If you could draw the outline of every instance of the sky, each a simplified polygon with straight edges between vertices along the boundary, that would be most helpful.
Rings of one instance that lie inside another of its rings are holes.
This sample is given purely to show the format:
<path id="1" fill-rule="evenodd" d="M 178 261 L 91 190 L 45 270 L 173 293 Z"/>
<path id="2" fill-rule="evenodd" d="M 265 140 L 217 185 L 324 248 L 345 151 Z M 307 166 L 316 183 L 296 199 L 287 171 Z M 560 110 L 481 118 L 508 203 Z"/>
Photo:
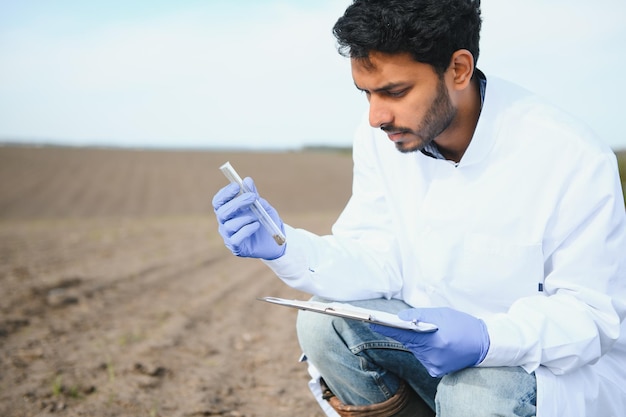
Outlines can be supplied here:
<path id="1" fill-rule="evenodd" d="M 338 55 L 331 27 L 352 0 L 54 0 L 0 0 L 0 142 L 49 143 L 71 145 L 177 148 L 290 149 L 316 145 L 349 146 L 356 126 L 367 109 L 366 98 L 356 90 L 351 78 L 349 60 Z M 626 67 L 626 0 L 506 0 L 482 0 L 483 27 L 478 65 L 486 74 L 511 80 L 541 95 L 588 123 L 613 149 L 626 149 L 626 130 L 622 121 L 626 85 L 619 73 Z"/>

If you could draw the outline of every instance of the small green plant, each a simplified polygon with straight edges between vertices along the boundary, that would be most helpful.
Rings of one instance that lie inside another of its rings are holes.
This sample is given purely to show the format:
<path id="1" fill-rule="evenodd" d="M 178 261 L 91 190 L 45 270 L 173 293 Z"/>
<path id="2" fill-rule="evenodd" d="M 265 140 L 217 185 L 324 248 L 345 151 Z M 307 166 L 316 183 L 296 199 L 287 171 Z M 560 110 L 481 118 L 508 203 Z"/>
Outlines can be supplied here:
<path id="1" fill-rule="evenodd" d="M 123 347 L 139 342 L 145 339 L 145 337 L 142 333 L 137 331 L 132 331 L 134 332 L 128 332 L 119 337 L 118 342 L 119 345 Z"/>
<path id="2" fill-rule="evenodd" d="M 54 380 L 52 384 L 52 396 L 57 397 L 61 395 L 63 391 L 62 379 L 62 375 L 57 375 Z"/>
<path id="3" fill-rule="evenodd" d="M 114 383 L 115 381 L 115 369 L 113 364 L 110 358 L 107 358 L 106 364 L 105 364 L 108 377 L 110 383 Z"/>
<path id="4" fill-rule="evenodd" d="M 52 383 L 52 387 L 51 389 L 53 397 L 58 397 L 62 395 L 66 395 L 68 397 L 76 399 L 82 398 L 81 394 L 80 389 L 76 384 L 68 388 L 63 385 L 63 379 L 61 375 L 57 375 L 54 379 Z"/>
<path id="5" fill-rule="evenodd" d="M 67 395 L 72 398 L 77 399 L 83 398 L 81 394 L 78 386 L 74 385 L 75 386 L 70 387 L 68 392 Z"/>

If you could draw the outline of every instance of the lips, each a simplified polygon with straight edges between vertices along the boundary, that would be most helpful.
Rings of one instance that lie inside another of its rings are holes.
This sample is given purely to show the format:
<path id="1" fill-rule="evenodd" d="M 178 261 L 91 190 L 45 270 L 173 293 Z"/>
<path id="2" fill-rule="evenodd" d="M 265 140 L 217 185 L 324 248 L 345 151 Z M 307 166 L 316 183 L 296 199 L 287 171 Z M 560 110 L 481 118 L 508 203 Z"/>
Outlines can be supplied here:
<path id="1" fill-rule="evenodd" d="M 401 141 L 406 132 L 401 131 L 397 131 L 393 132 L 394 131 L 389 131 L 385 133 L 387 133 L 388 137 L 391 141 L 396 142 Z"/>
<path id="2" fill-rule="evenodd" d="M 387 126 L 382 126 L 381 129 L 382 130 L 387 134 L 390 140 L 394 142 L 398 142 L 402 140 L 404 136 L 410 133 L 407 129 L 403 129 L 395 127 L 390 125 L 385 125 Z"/>

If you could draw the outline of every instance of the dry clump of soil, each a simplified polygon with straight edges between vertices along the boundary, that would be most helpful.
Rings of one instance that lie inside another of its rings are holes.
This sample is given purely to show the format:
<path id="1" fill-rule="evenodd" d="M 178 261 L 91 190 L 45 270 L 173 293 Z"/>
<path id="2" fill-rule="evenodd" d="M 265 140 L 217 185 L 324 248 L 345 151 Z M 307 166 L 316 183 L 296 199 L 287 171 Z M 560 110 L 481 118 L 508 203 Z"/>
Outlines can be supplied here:
<path id="1" fill-rule="evenodd" d="M 242 175 L 253 176 L 262 195 L 277 208 L 286 222 L 322 234 L 327 232 L 349 197 L 352 165 L 349 154 L 316 152 L 257 153 L 234 152 L 192 152 L 20 147 L 0 146 L 0 370 L 0 415 L 7 417 L 30 416 L 158 416 L 323 417 L 306 386 L 308 376 L 304 365 L 297 362 L 300 353 L 294 330 L 296 312 L 256 301 L 262 295 L 305 299 L 306 295 L 286 287 L 260 261 L 233 257 L 219 238 L 211 204 L 212 195 L 227 182 L 217 168 L 228 159 Z"/>

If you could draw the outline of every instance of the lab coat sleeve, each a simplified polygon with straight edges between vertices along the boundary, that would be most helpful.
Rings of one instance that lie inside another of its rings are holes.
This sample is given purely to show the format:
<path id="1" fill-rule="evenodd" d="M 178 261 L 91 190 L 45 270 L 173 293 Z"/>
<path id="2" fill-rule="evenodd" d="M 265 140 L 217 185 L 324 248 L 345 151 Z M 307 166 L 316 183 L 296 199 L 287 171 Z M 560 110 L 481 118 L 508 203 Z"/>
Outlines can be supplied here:
<path id="1" fill-rule="evenodd" d="M 372 150 L 373 137 L 369 126 L 363 122 L 356 133 L 353 149 L 354 168 L 352 196 L 332 229 L 332 236 L 319 236 L 304 230 L 286 226 L 287 244 L 285 254 L 279 259 L 265 262 L 275 274 L 291 287 L 312 294 L 341 301 L 376 298 L 393 298 L 399 296 L 402 285 L 399 255 L 383 187 L 374 159 L 376 155 Z"/>
<path id="2" fill-rule="evenodd" d="M 575 165 L 570 179 L 559 192 L 558 204 L 549 220 L 543 244 L 544 256 L 544 294 L 519 299 L 506 313 L 485 318 L 491 341 L 489 352 L 480 366 L 522 366 L 530 373 L 542 365 L 555 374 L 563 374 L 595 362 L 610 349 L 620 335 L 620 324 L 626 315 L 626 231 L 624 206 L 619 175 L 613 153 L 586 155 L 571 162 Z"/>

